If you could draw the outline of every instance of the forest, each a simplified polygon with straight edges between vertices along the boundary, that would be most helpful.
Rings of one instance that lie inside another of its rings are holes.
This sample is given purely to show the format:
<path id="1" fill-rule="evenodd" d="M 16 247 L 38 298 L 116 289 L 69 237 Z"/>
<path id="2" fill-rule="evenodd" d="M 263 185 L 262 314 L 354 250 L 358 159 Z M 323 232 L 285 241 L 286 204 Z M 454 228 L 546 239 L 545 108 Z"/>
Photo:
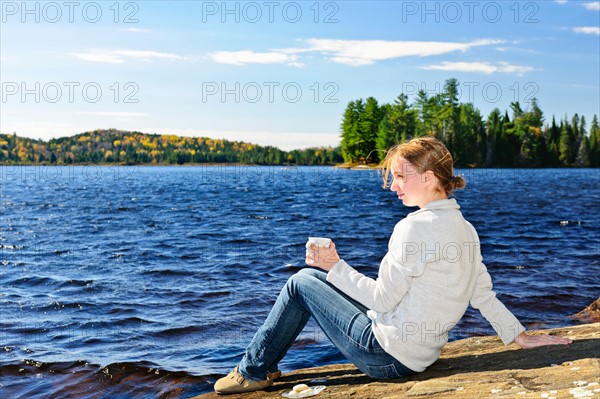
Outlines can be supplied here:
<path id="1" fill-rule="evenodd" d="M 141 164 L 158 165 L 171 164 L 175 165 L 211 163 L 233 163 L 267 165 L 332 165 L 344 161 L 338 148 L 327 147 L 288 151 L 283 151 L 273 146 L 262 146 L 241 142 L 203 137 L 183 137 L 172 135 L 150 134 L 109 129 L 88 132 L 69 137 L 63 137 L 47 141 L 35 140 L 15 135 L 0 134 L 0 163 L 9 164 L 111 164 L 115 163 L 128 165 Z"/>
<path id="2" fill-rule="evenodd" d="M 459 102 L 459 82 L 455 79 L 448 79 L 442 92 L 431 96 L 423 90 L 419 92 L 411 104 L 405 93 L 400 94 L 392 104 L 381 104 L 373 97 L 350 101 L 343 113 L 340 129 L 342 143 L 337 147 L 321 147 L 284 151 L 276 147 L 204 137 L 185 137 L 132 132 L 113 129 L 99 130 L 44 141 L 21 137 L 16 134 L 0 134 L 0 164 L 144 164 L 155 165 L 174 164 L 231 163 L 267 165 L 356 165 L 360 164 L 377 165 L 391 146 L 414 137 L 433 136 L 443 141 L 451 152 L 458 167 L 508 167 L 512 168 L 569 167 L 600 167 L 600 129 L 597 115 L 593 116 L 589 129 L 584 115 L 565 116 L 557 121 L 554 115 L 548 122 L 535 97 L 524 107 L 518 102 L 512 102 L 509 110 L 492 109 L 486 120 L 472 103 Z"/>
<path id="3" fill-rule="evenodd" d="M 510 104 L 510 112 L 494 108 L 485 120 L 478 109 L 471 103 L 458 102 L 459 84 L 456 79 L 448 79 L 441 93 L 431 96 L 421 90 L 411 104 L 407 96 L 401 93 L 392 104 L 381 104 L 373 97 L 351 101 L 345 109 L 341 126 L 341 151 L 344 161 L 358 163 L 378 163 L 385 155 L 386 150 L 396 143 L 415 137 L 431 135 L 442 140 L 453 155 L 456 166 L 467 167 L 599 167 L 600 133 L 597 115 L 594 115 L 588 130 L 585 118 L 576 114 L 569 118 L 565 116 L 557 122 L 553 115 L 551 122 L 546 121 L 537 99 L 533 98 L 525 109 L 518 101 Z"/>

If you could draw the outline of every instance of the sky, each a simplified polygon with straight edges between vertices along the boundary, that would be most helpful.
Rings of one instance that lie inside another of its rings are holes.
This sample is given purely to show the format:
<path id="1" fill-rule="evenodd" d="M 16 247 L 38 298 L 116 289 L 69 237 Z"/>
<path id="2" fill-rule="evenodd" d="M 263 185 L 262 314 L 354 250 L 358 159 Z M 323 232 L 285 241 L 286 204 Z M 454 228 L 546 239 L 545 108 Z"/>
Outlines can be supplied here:
<path id="1" fill-rule="evenodd" d="M 486 118 L 492 109 L 509 110 L 511 101 L 519 101 L 524 109 L 536 97 L 547 121 L 583 114 L 589 124 L 594 114 L 600 114 L 600 2 L 567 0 L 525 1 L 151 1 L 110 1 L 1 1 L 0 50 L 0 132 L 41 139 L 69 136 L 92 130 L 112 128 L 153 133 L 221 138 L 275 146 L 285 150 L 340 144 L 341 117 L 349 101 L 373 96 L 381 103 L 390 103 L 403 92 L 412 100 L 420 88 L 433 95 L 442 91 L 446 79 L 458 78 L 461 102 L 472 102 Z"/>

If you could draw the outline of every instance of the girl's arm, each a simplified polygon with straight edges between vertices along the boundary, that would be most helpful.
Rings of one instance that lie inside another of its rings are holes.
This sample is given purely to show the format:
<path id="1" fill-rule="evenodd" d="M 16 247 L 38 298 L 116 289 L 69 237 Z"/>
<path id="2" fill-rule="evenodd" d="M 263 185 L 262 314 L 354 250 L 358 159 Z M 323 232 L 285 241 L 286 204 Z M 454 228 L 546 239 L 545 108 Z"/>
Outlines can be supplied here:
<path id="1" fill-rule="evenodd" d="M 319 247 L 313 244 L 306 252 L 306 265 L 320 268 L 328 272 L 327 280 L 353 299 L 370 309 L 380 312 L 385 312 L 391 310 L 397 305 L 408 290 L 411 282 L 410 270 L 399 267 L 384 267 L 380 266 L 378 279 L 373 279 L 358 272 L 339 257 L 333 241 L 329 248 Z M 389 262 L 388 255 L 382 259 L 382 263 Z"/>

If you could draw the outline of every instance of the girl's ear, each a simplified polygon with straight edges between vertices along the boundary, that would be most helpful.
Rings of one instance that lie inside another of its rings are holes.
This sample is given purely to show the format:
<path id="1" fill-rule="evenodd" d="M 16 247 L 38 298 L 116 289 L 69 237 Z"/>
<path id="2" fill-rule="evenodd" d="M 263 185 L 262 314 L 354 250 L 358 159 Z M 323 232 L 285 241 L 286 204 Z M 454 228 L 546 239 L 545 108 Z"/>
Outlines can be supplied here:
<path id="1" fill-rule="evenodd" d="M 432 170 L 427 170 L 424 174 L 425 183 L 426 182 L 434 181 L 435 179 L 435 175 Z"/>

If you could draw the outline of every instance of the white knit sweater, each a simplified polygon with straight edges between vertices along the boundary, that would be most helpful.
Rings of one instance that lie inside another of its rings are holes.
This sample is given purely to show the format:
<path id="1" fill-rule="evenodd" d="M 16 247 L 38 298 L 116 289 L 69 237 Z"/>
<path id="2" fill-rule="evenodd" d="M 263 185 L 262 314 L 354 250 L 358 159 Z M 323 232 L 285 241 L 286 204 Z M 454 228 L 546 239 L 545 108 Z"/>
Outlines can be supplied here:
<path id="1" fill-rule="evenodd" d="M 505 344 L 509 344 L 525 329 L 512 313 L 497 299 L 492 287 L 491 278 L 482 260 L 478 235 L 472 225 L 464 219 L 455 199 L 446 199 L 431 202 L 423 208 L 413 212 L 396 224 L 388 246 L 388 251 L 381 262 L 377 279 L 373 280 L 356 271 L 343 260 L 338 261 L 328 273 L 327 280 L 342 291 L 368 308 L 367 316 L 373 321 L 372 327 L 374 334 L 383 349 L 409 368 L 417 372 L 422 371 L 438 359 L 442 347 L 447 343 L 449 330 L 462 318 L 469 304 L 480 311 L 491 324 Z"/>

